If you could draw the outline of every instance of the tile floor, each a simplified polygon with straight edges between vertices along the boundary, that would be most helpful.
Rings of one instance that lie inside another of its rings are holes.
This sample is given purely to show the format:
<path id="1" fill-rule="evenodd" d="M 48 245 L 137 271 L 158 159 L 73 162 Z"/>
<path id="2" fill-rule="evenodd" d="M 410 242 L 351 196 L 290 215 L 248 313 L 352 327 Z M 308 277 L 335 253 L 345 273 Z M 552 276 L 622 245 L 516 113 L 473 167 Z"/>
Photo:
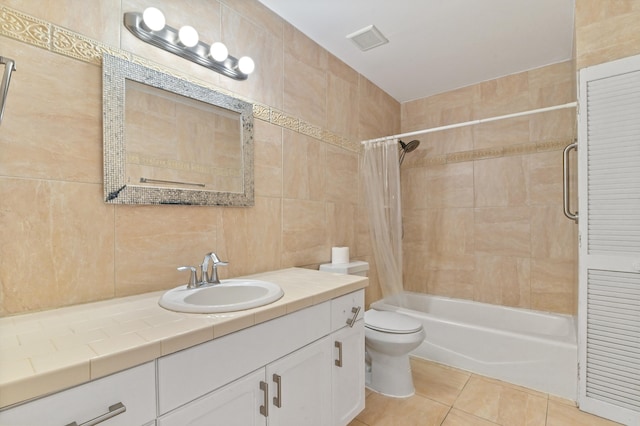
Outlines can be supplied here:
<path id="1" fill-rule="evenodd" d="M 512 426 L 524 425 L 533 426 L 611 426 L 619 424 L 579 411 L 573 402 L 522 387 L 420 359 L 411 358 L 416 393 L 413 397 L 402 399 L 389 398 L 367 390 L 366 407 L 348 426 L 428 426 L 432 425 L 453 426 L 493 426 L 497 425 Z"/>

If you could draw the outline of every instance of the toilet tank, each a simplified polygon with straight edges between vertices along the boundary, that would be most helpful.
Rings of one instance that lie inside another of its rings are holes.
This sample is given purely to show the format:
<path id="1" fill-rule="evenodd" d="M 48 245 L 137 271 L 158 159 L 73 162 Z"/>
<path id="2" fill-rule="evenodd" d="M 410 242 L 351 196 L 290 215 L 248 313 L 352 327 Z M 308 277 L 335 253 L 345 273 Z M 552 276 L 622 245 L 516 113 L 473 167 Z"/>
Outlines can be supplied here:
<path id="1" fill-rule="evenodd" d="M 319 268 L 320 271 L 329 272 L 367 277 L 369 268 L 368 262 L 362 261 L 352 261 L 348 263 L 333 263 L 321 264 Z"/>

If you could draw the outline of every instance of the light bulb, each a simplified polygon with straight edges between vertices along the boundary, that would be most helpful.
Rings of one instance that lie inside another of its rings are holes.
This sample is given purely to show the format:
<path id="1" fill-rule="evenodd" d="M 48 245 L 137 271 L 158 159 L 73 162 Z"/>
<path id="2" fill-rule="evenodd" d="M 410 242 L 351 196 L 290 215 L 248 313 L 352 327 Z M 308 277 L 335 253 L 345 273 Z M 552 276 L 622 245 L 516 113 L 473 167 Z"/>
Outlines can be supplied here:
<path id="1" fill-rule="evenodd" d="M 244 56 L 239 59 L 238 63 L 238 67 L 241 72 L 246 75 L 250 74 L 254 71 L 255 67 L 254 61 L 249 57 L 248 56 Z"/>
<path id="2" fill-rule="evenodd" d="M 148 7 L 143 12 L 143 22 L 146 27 L 152 31 L 159 31 L 163 29 L 166 23 L 165 18 L 162 12 L 158 9 L 153 7 Z"/>
<path id="3" fill-rule="evenodd" d="M 198 44 L 199 38 L 197 31 L 193 27 L 189 26 L 184 26 L 179 29 L 179 39 L 182 44 L 187 47 L 193 47 Z"/>
<path id="4" fill-rule="evenodd" d="M 221 62 L 227 59 L 228 55 L 228 49 L 223 43 L 219 42 L 215 42 L 210 46 L 210 50 L 209 54 L 216 62 Z"/>

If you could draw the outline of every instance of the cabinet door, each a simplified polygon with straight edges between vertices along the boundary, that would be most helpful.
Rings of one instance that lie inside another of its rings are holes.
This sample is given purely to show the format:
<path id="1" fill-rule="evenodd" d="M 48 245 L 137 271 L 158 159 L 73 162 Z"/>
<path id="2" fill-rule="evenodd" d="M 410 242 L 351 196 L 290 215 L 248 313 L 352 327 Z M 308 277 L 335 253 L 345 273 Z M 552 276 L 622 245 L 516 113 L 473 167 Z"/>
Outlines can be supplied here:
<path id="1" fill-rule="evenodd" d="M 266 375 L 269 388 L 271 403 L 269 409 L 269 426 L 331 426 L 331 384 L 332 342 L 329 335 L 267 366 Z"/>
<path id="2" fill-rule="evenodd" d="M 231 383 L 216 391 L 202 397 L 159 418 L 157 422 L 157 426 L 251 426 L 266 425 L 266 418 L 259 411 L 260 406 L 264 404 L 264 394 L 260 387 L 260 382 L 264 380 L 264 367 L 246 376 Z"/>
<path id="3" fill-rule="evenodd" d="M 353 327 L 346 327 L 336 332 L 331 335 L 334 348 L 334 360 L 332 364 L 332 393 L 333 419 L 332 424 L 336 426 L 346 425 L 352 420 L 364 409 L 365 399 L 364 324 L 364 320 L 357 321 Z"/>

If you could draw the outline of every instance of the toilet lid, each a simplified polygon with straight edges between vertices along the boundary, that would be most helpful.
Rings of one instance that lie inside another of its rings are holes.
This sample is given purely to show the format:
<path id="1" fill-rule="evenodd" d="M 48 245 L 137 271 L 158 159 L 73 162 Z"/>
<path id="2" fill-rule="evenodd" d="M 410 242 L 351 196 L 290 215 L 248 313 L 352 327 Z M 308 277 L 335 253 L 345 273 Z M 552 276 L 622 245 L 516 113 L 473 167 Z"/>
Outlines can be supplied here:
<path id="1" fill-rule="evenodd" d="M 382 332 L 400 334 L 405 334 L 417 332 L 422 329 L 422 324 L 417 320 L 405 315 L 389 311 L 381 311 L 370 309 L 364 313 L 365 327 Z"/>

